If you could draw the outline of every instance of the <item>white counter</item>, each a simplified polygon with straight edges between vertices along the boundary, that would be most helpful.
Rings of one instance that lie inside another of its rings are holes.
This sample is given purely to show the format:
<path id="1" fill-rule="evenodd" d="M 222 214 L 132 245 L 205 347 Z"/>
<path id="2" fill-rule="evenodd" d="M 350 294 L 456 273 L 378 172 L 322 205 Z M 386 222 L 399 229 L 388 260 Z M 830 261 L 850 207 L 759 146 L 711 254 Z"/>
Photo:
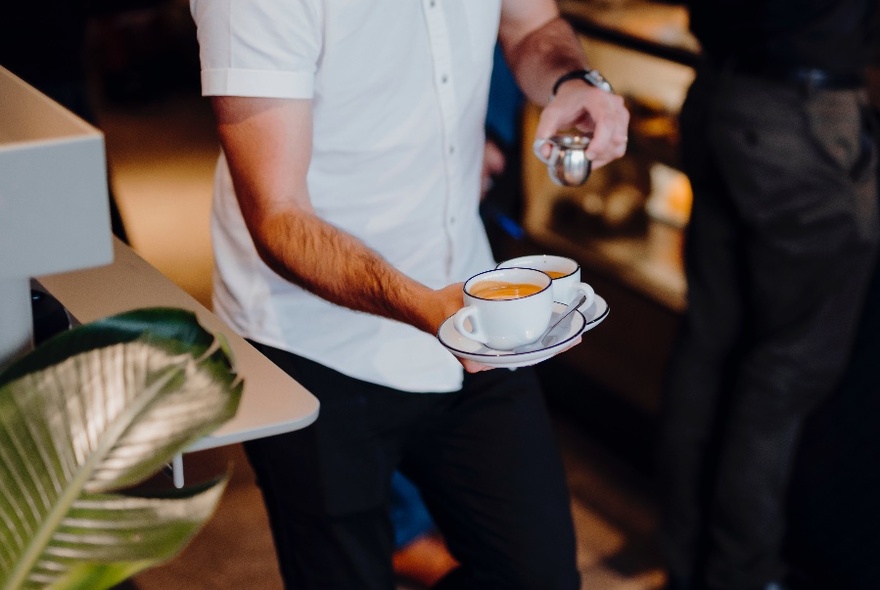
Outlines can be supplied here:
<path id="1" fill-rule="evenodd" d="M 265 357 L 221 320 L 118 239 L 114 239 L 114 261 L 109 265 L 88 269 L 38 277 L 37 281 L 64 306 L 75 321 L 85 324 L 115 314 L 146 307 L 176 307 L 195 312 L 200 323 L 209 331 L 223 334 L 230 343 L 238 373 L 244 377 L 244 388 L 237 414 L 212 434 L 194 444 L 187 451 L 196 451 L 292 431 L 307 426 L 316 420 L 320 405 L 314 396 Z"/>

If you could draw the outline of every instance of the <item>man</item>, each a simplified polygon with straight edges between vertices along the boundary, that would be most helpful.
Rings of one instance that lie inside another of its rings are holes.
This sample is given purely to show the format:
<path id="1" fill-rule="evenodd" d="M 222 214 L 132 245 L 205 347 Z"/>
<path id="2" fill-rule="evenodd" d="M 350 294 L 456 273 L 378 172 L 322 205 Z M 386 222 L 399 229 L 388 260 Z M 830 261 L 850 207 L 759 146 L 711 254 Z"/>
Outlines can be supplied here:
<path id="1" fill-rule="evenodd" d="M 780 549 L 785 527 L 785 496 L 798 439 L 807 413 L 836 388 L 851 349 L 877 247 L 877 154 L 862 74 L 876 51 L 878 10 L 877 0 L 768 0 L 745 2 L 691 2 L 691 28 L 703 46 L 704 60 L 681 111 L 682 162 L 694 188 L 694 206 L 685 244 L 689 302 L 680 341 L 670 366 L 660 438 L 661 538 L 671 575 L 671 587 L 746 590 L 778 588 L 787 575 Z"/>
<path id="2" fill-rule="evenodd" d="M 214 310 L 317 396 L 323 404 L 317 424 L 298 432 L 245 445 L 266 501 L 283 576 L 288 586 L 308 588 L 392 588 L 393 532 L 387 506 L 391 473 L 397 468 L 418 486 L 460 566 L 441 582 L 441 587 L 578 588 L 573 535 L 562 468 L 532 371 L 483 371 L 489 367 L 454 359 L 435 339 L 441 323 L 462 306 L 461 280 L 494 265 L 478 212 L 486 103 L 494 42 L 499 35 L 513 69 L 530 98 L 546 106 L 538 133 L 541 138 L 574 124 L 594 134 L 590 155 L 598 166 L 624 154 L 628 115 L 621 101 L 588 68 L 579 43 L 551 0 L 391 2 L 387 0 L 191 0 L 201 49 L 203 93 L 212 97 L 222 147 L 213 214 L 216 266 Z"/>

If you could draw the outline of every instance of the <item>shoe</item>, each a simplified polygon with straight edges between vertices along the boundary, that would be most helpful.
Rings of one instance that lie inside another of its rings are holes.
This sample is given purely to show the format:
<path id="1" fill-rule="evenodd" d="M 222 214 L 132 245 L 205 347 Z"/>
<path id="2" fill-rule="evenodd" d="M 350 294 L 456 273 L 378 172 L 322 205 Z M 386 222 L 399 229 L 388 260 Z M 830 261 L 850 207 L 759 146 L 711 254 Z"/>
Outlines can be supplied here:
<path id="1" fill-rule="evenodd" d="M 443 540 L 438 535 L 428 534 L 419 537 L 406 546 L 397 550 L 393 557 L 393 566 L 396 575 L 404 580 L 415 583 L 426 588 L 432 587 L 449 572 L 457 567 L 458 563 L 449 552 Z"/>

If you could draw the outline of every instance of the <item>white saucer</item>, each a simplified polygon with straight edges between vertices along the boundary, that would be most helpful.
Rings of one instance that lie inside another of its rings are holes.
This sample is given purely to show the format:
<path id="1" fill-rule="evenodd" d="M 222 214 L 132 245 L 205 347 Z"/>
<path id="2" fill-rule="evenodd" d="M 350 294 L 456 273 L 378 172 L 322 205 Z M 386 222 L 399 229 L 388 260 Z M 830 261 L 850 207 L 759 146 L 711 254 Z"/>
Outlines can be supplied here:
<path id="1" fill-rule="evenodd" d="M 520 352 L 496 350 L 488 347 L 463 335 L 455 329 L 450 318 L 443 323 L 438 332 L 438 339 L 451 353 L 458 357 L 476 361 L 488 366 L 514 368 L 533 365 L 552 357 L 566 349 L 584 332 L 599 323 L 608 312 L 608 306 L 597 295 L 595 303 L 590 308 L 592 326 L 580 310 L 572 315 L 567 327 L 558 328 L 563 330 L 554 344 L 546 347 L 537 342 L 534 349 Z M 554 314 L 561 313 L 565 308 L 564 304 L 554 302 Z"/>
<path id="2" fill-rule="evenodd" d="M 604 320 L 608 316 L 610 309 L 606 301 L 596 293 L 594 301 L 588 308 L 581 307 L 579 310 L 585 317 L 586 321 L 585 326 L 581 333 L 591 330 Z"/>

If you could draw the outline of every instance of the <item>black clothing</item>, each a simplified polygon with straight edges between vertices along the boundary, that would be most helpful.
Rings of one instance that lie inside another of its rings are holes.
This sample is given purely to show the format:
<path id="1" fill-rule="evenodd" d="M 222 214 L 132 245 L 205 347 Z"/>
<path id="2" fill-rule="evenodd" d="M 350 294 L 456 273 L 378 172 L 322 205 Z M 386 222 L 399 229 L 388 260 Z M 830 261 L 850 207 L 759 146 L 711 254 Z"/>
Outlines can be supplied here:
<path id="1" fill-rule="evenodd" d="M 880 265 L 876 265 L 867 298 L 868 306 L 861 320 L 854 351 L 844 379 L 836 393 L 812 413 L 805 426 L 803 442 L 798 453 L 789 500 L 789 525 L 787 533 L 787 554 L 798 572 L 814 584 L 810 588 L 862 589 L 875 587 L 880 579 L 880 513 L 876 505 L 880 493 L 880 437 L 878 433 L 880 412 Z"/>
<path id="2" fill-rule="evenodd" d="M 861 74 L 866 66 L 874 62 L 880 37 L 880 3 L 874 0 L 689 0 L 690 28 L 700 42 L 706 56 L 716 62 L 733 59 L 755 64 L 772 64 L 779 67 L 792 68 L 801 67 L 816 68 L 836 74 Z"/>
<path id="3" fill-rule="evenodd" d="M 682 162 L 694 190 L 693 208 L 684 246 L 689 301 L 678 343 L 672 355 L 664 397 L 658 449 L 661 516 L 661 542 L 672 576 L 702 590 L 756 590 L 785 577 L 781 552 L 786 523 L 786 497 L 799 439 L 808 414 L 832 394 L 846 368 L 880 239 L 877 208 L 877 150 L 873 135 L 873 117 L 858 79 L 873 50 L 864 24 L 877 17 L 877 0 L 808 1 L 694 3 L 692 26 L 708 52 L 681 110 Z M 792 74 L 807 68 L 819 69 L 828 83 L 811 83 Z"/>
<path id="4" fill-rule="evenodd" d="M 449 393 L 408 393 L 354 379 L 290 353 L 256 343 L 257 348 L 320 399 L 320 415 L 314 424 L 296 432 L 245 442 L 244 447 L 264 496 L 283 576 L 288 587 L 313 589 L 394 588 L 390 556 L 394 548 L 394 532 L 388 507 L 392 472 L 397 469 L 417 485 L 451 551 L 467 568 L 460 567 L 441 582 L 441 588 L 498 588 L 546 590 L 557 589 L 577 590 L 580 585 L 575 563 L 575 541 L 563 469 L 537 379 L 531 368 L 465 374 L 463 389 Z"/>

